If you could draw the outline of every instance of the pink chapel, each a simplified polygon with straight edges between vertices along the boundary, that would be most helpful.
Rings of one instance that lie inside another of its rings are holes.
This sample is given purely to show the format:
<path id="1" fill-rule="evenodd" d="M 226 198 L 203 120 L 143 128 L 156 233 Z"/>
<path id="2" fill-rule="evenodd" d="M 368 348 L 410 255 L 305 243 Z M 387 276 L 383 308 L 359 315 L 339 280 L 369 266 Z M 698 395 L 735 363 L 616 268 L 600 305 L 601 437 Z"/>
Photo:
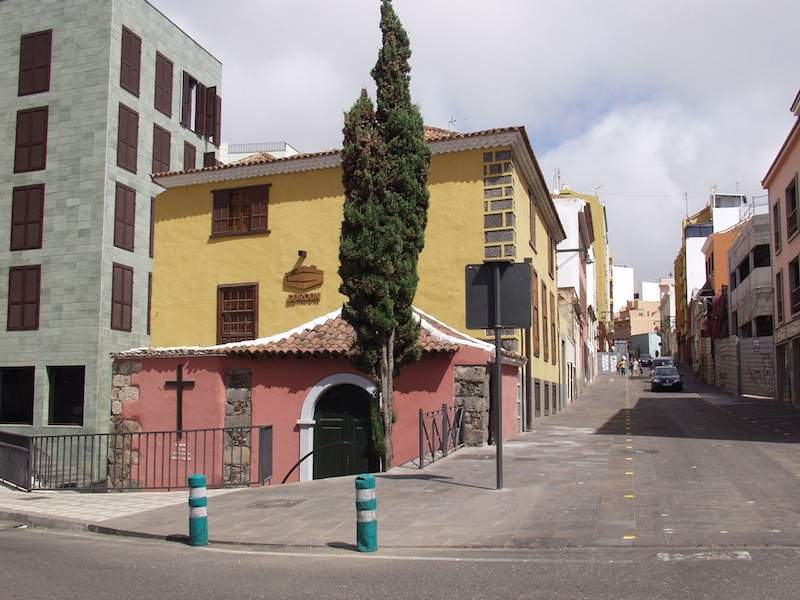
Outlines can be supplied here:
<path id="1" fill-rule="evenodd" d="M 278 335 L 247 341 L 203 347 L 139 348 L 114 354 L 111 431 L 125 435 L 125 449 L 109 453 L 111 487 L 178 487 L 189 473 L 205 472 L 211 485 L 298 482 L 381 469 L 374 446 L 370 410 L 375 383 L 350 362 L 355 333 L 336 311 Z M 413 312 L 420 325 L 421 361 L 403 367 L 395 382 L 396 419 L 392 431 L 394 465 L 415 464 L 431 455 L 458 444 L 481 445 L 489 441 L 491 395 L 489 381 L 494 354 L 494 345 L 463 334 L 416 308 Z M 524 358 L 512 352 L 503 352 L 503 439 L 519 433 L 520 376 Z"/>

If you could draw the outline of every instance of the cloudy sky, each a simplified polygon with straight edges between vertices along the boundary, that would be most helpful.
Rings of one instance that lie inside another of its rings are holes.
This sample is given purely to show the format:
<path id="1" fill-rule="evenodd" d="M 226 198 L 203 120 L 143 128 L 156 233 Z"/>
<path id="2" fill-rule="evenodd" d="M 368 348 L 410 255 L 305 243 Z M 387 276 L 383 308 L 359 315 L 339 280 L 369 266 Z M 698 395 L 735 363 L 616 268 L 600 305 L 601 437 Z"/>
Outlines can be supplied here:
<path id="1" fill-rule="evenodd" d="M 797 0 L 395 0 L 395 6 L 409 33 L 413 47 L 412 90 L 428 124 L 466 131 L 509 125 L 525 124 L 548 182 L 560 168 L 562 182 L 578 190 L 598 190 L 607 207 L 614 262 L 635 267 L 637 280 L 652 279 L 669 272 L 680 243 L 680 220 L 685 211 L 684 192 L 688 194 L 690 212 L 704 206 L 711 187 L 761 196 L 760 182 L 793 122 L 788 108 L 800 85 Z M 342 114 L 364 86 L 371 87 L 370 73 L 380 41 L 378 0 L 192 0 L 150 0 L 223 62 L 223 137 L 229 142 L 286 141 L 304 152 L 340 146 Z"/>

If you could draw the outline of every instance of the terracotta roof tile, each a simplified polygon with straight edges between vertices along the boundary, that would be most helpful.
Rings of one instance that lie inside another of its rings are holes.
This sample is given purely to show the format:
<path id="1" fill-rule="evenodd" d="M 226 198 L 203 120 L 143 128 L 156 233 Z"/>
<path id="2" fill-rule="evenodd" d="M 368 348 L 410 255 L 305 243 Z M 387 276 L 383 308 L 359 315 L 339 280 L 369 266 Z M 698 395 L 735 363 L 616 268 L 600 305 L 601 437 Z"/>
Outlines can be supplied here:
<path id="1" fill-rule="evenodd" d="M 341 149 L 331 149 L 323 151 L 307 153 L 303 153 L 277 158 L 267 153 L 261 153 L 257 156 L 252 156 L 242 160 L 226 164 L 222 164 L 183 171 L 175 171 L 153 174 L 152 178 L 173 176 L 183 174 L 214 171 L 224 170 L 260 164 L 273 163 L 280 163 L 336 155 L 340 153 Z M 523 131 L 523 127 L 519 126 L 504 127 L 465 133 L 455 132 L 426 125 L 425 132 L 426 141 L 432 143 L 436 142 L 454 140 L 519 131 Z"/>

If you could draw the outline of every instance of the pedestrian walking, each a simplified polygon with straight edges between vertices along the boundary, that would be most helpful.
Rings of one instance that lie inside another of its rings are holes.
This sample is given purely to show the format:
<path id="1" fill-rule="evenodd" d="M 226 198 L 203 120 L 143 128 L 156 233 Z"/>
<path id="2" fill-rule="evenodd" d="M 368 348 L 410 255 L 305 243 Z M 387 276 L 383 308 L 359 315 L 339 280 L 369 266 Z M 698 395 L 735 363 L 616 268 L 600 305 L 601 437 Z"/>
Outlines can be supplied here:
<path id="1" fill-rule="evenodd" d="M 640 363 L 638 359 L 634 357 L 634 359 L 631 366 L 631 375 L 633 376 L 637 376 L 641 374 L 640 371 Z"/>
<path id="2" fill-rule="evenodd" d="M 624 356 L 621 360 L 620 365 L 621 375 L 624 376 L 626 375 L 626 360 Z"/>

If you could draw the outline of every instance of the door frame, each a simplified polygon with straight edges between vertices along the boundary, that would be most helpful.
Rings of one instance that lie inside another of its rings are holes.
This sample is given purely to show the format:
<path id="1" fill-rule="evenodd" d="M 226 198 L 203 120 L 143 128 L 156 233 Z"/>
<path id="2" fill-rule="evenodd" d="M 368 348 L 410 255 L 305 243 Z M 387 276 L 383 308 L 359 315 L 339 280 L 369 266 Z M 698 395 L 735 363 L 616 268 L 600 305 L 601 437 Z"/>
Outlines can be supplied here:
<path id="1" fill-rule="evenodd" d="M 298 459 L 313 451 L 314 447 L 314 427 L 316 423 L 314 418 L 317 402 L 327 390 L 337 385 L 350 384 L 361 388 L 372 395 L 376 389 L 374 383 L 362 376 L 354 373 L 339 373 L 325 377 L 313 386 L 305 397 L 297 424 L 299 428 L 299 452 Z M 313 454 L 299 465 L 299 476 L 301 482 L 313 480 Z"/>

